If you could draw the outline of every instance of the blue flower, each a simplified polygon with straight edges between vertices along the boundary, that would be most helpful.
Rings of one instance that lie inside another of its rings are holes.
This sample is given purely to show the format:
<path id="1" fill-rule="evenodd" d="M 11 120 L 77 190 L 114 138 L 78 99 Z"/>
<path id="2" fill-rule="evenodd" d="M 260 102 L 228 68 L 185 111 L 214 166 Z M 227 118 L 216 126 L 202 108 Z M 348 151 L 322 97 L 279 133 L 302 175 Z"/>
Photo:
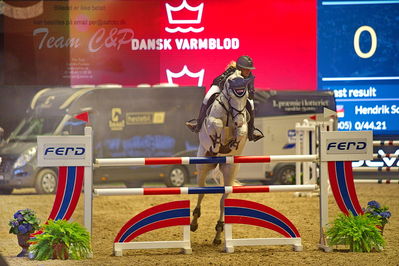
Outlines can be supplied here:
<path id="1" fill-rule="evenodd" d="M 14 214 L 14 218 L 18 220 L 19 221 L 23 221 L 24 219 L 24 217 L 19 211 Z"/>
<path id="2" fill-rule="evenodd" d="M 31 224 L 27 224 L 27 228 L 28 232 L 32 231 L 33 228 Z"/>
<path id="3" fill-rule="evenodd" d="M 387 219 L 391 217 L 391 213 L 388 211 L 380 213 L 381 217 L 386 218 Z"/>
<path id="4" fill-rule="evenodd" d="M 23 234 L 32 232 L 39 228 L 39 226 L 40 220 L 38 219 L 33 211 L 29 209 L 25 209 L 23 210 L 19 210 L 13 214 L 14 219 L 9 220 L 9 224 L 10 228 L 9 233 L 18 234 Z"/>
<path id="5" fill-rule="evenodd" d="M 27 224 L 22 224 L 18 226 L 19 233 L 24 234 L 28 232 L 28 229 L 25 225 Z"/>
<path id="6" fill-rule="evenodd" d="M 379 209 L 381 207 L 379 203 L 376 201 L 370 201 L 369 203 L 368 201 L 368 206 Z"/>
<path id="7" fill-rule="evenodd" d="M 17 227 L 19 224 L 19 222 L 17 220 L 13 220 L 12 222 L 11 220 L 11 224 L 13 227 Z"/>

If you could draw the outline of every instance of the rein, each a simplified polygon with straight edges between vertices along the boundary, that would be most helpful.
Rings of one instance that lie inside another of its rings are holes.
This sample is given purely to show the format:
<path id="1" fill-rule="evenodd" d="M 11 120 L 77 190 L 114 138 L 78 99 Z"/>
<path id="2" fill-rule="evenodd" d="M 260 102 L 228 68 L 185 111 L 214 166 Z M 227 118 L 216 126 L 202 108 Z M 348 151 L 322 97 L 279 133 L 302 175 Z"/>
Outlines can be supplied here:
<path id="1" fill-rule="evenodd" d="M 216 99 L 226 112 L 227 116 L 226 123 L 226 127 L 228 127 L 228 120 L 229 122 L 228 116 L 231 115 L 232 119 L 232 120 L 239 115 L 245 115 L 243 114 L 246 109 L 245 105 L 243 108 L 244 109 L 239 110 L 233 107 L 230 102 L 231 101 L 231 97 L 226 95 L 224 92 L 224 90 L 223 89 L 221 93 L 217 99 Z M 227 107 L 226 106 L 220 98 L 222 94 L 224 97 L 228 102 L 229 108 Z M 234 111 L 236 112 L 235 116 L 233 112 Z"/>

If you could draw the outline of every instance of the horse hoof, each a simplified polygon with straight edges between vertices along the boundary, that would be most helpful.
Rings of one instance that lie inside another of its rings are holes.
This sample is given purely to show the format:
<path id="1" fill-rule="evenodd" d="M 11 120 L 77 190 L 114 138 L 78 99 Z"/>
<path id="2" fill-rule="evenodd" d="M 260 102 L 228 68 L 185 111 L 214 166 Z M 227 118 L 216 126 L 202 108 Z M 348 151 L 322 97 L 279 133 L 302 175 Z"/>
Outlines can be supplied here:
<path id="1" fill-rule="evenodd" d="M 191 224 L 190 227 L 190 231 L 195 232 L 198 228 L 198 224 Z"/>
<path id="2" fill-rule="evenodd" d="M 201 215 L 201 209 L 198 207 L 196 207 L 193 212 L 193 216 L 197 218 L 199 218 Z"/>
<path id="3" fill-rule="evenodd" d="M 213 241 L 213 245 L 220 245 L 222 241 L 220 240 L 222 239 L 214 239 Z"/>

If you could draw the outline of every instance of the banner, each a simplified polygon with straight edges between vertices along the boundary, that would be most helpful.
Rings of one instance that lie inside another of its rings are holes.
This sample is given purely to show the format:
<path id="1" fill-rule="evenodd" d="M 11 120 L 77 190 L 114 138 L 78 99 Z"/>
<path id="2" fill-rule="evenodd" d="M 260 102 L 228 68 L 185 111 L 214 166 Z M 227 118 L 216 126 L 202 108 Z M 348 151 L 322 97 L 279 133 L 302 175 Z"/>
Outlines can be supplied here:
<path id="1" fill-rule="evenodd" d="M 228 63 L 242 55 L 252 56 L 255 65 L 256 87 L 262 89 L 289 90 L 287 89 L 316 90 L 316 1 L 291 1 L 285 0 L 265 1 L 257 0 L 249 2 L 242 0 L 220 1 L 192 0 L 108 0 L 102 1 L 92 0 L 70 1 L 43 1 L 43 14 L 22 20 L 5 17 L 6 48 L 17 51 L 19 59 L 28 56 L 30 60 L 21 60 L 29 65 L 27 72 L 29 82 L 57 85 L 68 83 L 73 85 L 86 84 L 116 83 L 127 86 L 134 86 L 144 83 L 152 85 L 160 83 L 173 83 L 192 86 L 209 86 L 214 78 L 223 72 Z M 17 36 L 27 36 L 22 45 L 14 35 L 17 28 L 20 32 Z M 38 1 L 22 1 L 33 5 Z M 7 65 L 11 72 L 12 65 Z"/>

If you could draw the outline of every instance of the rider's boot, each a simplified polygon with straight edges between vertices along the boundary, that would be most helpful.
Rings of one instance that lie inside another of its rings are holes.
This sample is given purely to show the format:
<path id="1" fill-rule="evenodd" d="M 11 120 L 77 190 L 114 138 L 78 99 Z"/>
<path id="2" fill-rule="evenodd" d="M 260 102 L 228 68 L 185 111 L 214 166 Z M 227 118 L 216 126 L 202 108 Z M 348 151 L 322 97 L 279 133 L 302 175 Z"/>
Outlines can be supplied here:
<path id="1" fill-rule="evenodd" d="M 208 108 L 212 105 L 219 93 L 214 93 L 208 100 L 206 104 L 202 103 L 199 114 L 197 119 L 193 119 L 188 121 L 185 123 L 188 128 L 193 132 L 198 133 L 200 130 L 202 126 L 204 120 L 207 114 L 207 112 Z"/>
<path id="2" fill-rule="evenodd" d="M 250 114 L 250 119 L 248 123 L 248 139 L 255 142 L 263 138 L 264 136 L 262 132 L 254 126 L 254 113 L 251 107 L 247 105 L 247 109 Z"/>
<path id="3" fill-rule="evenodd" d="M 199 114 L 197 119 L 193 119 L 185 123 L 188 128 L 193 132 L 197 133 L 200 131 L 201 127 L 206 115 L 206 113 L 208 106 L 207 104 L 202 104 L 200 110 Z"/>

